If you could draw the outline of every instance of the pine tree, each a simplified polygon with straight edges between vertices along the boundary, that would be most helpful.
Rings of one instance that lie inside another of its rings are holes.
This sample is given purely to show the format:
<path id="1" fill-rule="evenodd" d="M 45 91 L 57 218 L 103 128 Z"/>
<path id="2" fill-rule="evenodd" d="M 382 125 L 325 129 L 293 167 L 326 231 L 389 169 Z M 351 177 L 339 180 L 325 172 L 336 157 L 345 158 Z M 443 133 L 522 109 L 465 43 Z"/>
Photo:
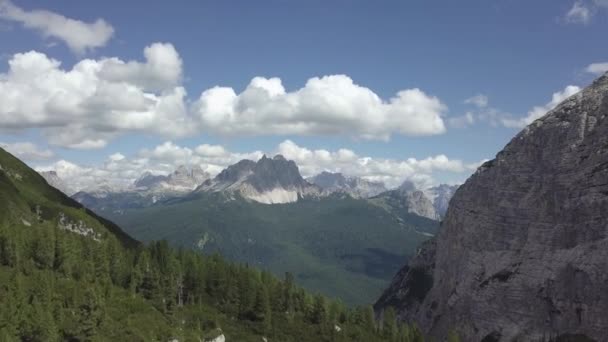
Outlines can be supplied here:
<path id="1" fill-rule="evenodd" d="M 328 316 L 327 312 L 327 308 L 325 298 L 321 295 L 317 295 L 314 299 L 314 303 L 313 303 L 311 319 L 312 323 L 322 325 L 327 323 Z"/>
<path id="2" fill-rule="evenodd" d="M 54 234 L 51 234 L 52 230 L 43 228 L 41 229 L 35 229 L 35 233 L 33 239 L 32 253 L 35 266 L 41 269 L 48 268 L 52 268 L 54 264 L 55 248 Z"/>
<path id="3" fill-rule="evenodd" d="M 398 329 L 397 331 L 396 314 L 394 308 L 389 307 L 384 310 L 382 324 L 383 322 L 382 329 L 383 334 L 389 341 L 395 341 L 397 337 Z"/>
<path id="4" fill-rule="evenodd" d="M 457 332 L 453 330 L 451 330 L 448 334 L 448 342 L 460 342 L 460 338 Z"/>
<path id="5" fill-rule="evenodd" d="M 84 295 L 79 306 L 78 316 L 79 338 L 82 340 L 91 340 L 97 335 L 99 327 L 104 319 L 104 314 L 102 304 L 100 299 L 93 288 L 89 287 L 85 291 Z"/>
<path id="6" fill-rule="evenodd" d="M 71 276 L 72 270 L 72 264 L 74 260 L 72 248 L 69 244 L 69 239 L 65 237 L 63 233 L 56 227 L 55 237 L 54 256 L 54 260 L 53 269 L 58 272 L 67 277 Z"/>
<path id="7" fill-rule="evenodd" d="M 282 293 L 283 301 L 283 311 L 289 313 L 294 310 L 294 280 L 293 275 L 289 272 L 285 272 L 285 278 L 283 284 L 283 295 Z"/>
<path id="8" fill-rule="evenodd" d="M 410 328 L 407 324 L 401 324 L 399 327 L 399 339 L 397 339 L 401 342 L 410 342 L 412 341 L 411 337 Z"/>
<path id="9" fill-rule="evenodd" d="M 376 324 L 374 311 L 372 306 L 366 306 L 363 310 L 363 315 L 362 320 L 363 318 L 362 324 L 364 327 L 370 331 L 375 331 Z"/>
<path id="10" fill-rule="evenodd" d="M 256 284 L 255 280 L 247 271 L 242 269 L 239 274 L 239 289 L 240 299 L 239 306 L 240 304 L 239 310 L 240 316 L 251 320 L 251 315 L 253 307 L 255 303 L 256 297 L 256 291 L 258 284 Z"/>
<path id="11" fill-rule="evenodd" d="M 262 286 L 258 286 L 257 290 L 256 299 L 254 307 L 254 312 L 258 320 L 262 322 L 263 332 L 267 334 L 271 331 L 272 325 L 272 313 L 270 303 L 270 301 L 267 290 Z"/>
<path id="12" fill-rule="evenodd" d="M 414 342 L 424 342 L 425 340 L 422 332 L 416 324 L 414 324 L 411 329 L 411 341 Z"/>
<path id="13" fill-rule="evenodd" d="M 32 340 L 37 341 L 48 341 L 50 342 L 58 340 L 58 335 L 56 326 L 49 306 L 45 303 L 39 300 L 35 300 L 32 305 L 33 309 L 33 316 L 30 318 L 33 329 L 33 336 Z"/>

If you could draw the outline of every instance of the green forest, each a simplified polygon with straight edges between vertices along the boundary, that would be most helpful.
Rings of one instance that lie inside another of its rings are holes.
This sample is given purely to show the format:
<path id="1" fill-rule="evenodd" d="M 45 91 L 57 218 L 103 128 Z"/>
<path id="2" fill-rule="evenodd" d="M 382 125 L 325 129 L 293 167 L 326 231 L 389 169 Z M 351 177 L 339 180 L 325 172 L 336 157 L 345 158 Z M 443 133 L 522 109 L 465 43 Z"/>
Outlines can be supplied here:
<path id="1" fill-rule="evenodd" d="M 223 334 L 228 341 L 410 341 L 424 341 L 421 332 L 414 326 L 398 324 L 393 309 L 385 310 L 382 322 L 377 322 L 371 306 L 348 307 L 339 301 L 308 292 L 295 284 L 293 276 L 287 272 L 282 280 L 247 265 L 227 262 L 219 255 L 206 256 L 191 250 L 171 248 L 165 240 L 144 245 L 132 239 L 113 224 L 95 215 L 47 184 L 38 174 L 4 151 L 0 149 L 0 309 L 0 341 L 209 341 Z"/>

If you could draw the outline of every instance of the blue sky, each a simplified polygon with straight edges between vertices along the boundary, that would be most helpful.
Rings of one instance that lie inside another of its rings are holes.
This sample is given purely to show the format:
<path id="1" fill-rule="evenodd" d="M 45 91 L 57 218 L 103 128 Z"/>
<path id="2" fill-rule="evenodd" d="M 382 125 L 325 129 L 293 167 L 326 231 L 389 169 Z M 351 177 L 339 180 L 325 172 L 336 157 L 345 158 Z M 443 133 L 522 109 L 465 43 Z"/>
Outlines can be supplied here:
<path id="1" fill-rule="evenodd" d="M 324 103 L 308 104 L 308 97 L 297 98 L 299 107 L 319 109 L 315 115 L 296 113 L 299 125 L 322 128 L 295 128 L 282 131 L 281 126 L 264 131 L 267 121 L 223 122 L 216 127 L 210 124 L 211 115 L 204 121 L 174 129 L 169 134 L 160 126 L 101 124 L 102 110 L 113 110 L 109 105 L 97 105 L 98 111 L 87 112 L 85 121 L 77 126 L 54 122 L 57 112 L 47 113 L 45 119 L 17 120 L 13 117 L 33 115 L 30 107 L 22 104 L 0 111 L 0 142 L 35 166 L 52 169 L 61 160 L 90 169 L 107 169 L 109 155 L 119 153 L 129 165 L 119 166 L 130 171 L 112 178 L 130 178 L 145 167 L 160 172 L 169 170 L 169 164 L 183 162 L 184 152 L 190 162 L 212 165 L 212 171 L 240 156 L 255 156 L 255 150 L 269 153 L 291 151 L 309 174 L 321 169 L 352 173 L 393 183 L 412 176 L 422 182 L 455 182 L 464 180 L 478 162 L 494 156 L 526 123 L 588 83 L 608 67 L 608 45 L 604 43 L 608 29 L 608 2 L 604 0 L 472 1 L 183 1 L 179 3 L 140 1 L 103 2 L 57 1 L 0 1 L 0 74 L 0 87 L 17 87 L 9 78 L 9 62 L 16 54 L 34 50 L 62 63 L 55 69 L 67 71 L 86 58 L 97 61 L 111 57 L 145 64 L 142 50 L 156 42 L 170 44 L 181 60 L 179 76 L 142 75 L 120 79 L 156 96 L 182 86 L 186 93 L 183 101 L 188 108 L 194 105 L 202 92 L 216 86 L 230 87 L 240 95 L 255 77 L 279 78 L 286 94 L 298 91 L 311 78 L 342 74 L 388 103 L 401 90 L 420 89 L 424 105 L 416 98 L 391 112 L 379 126 L 369 130 L 381 105 L 358 113 L 368 103 L 352 105 L 353 115 L 373 117 L 360 122 L 334 113 L 342 107 L 323 108 Z M 369 157 L 381 164 L 358 172 L 361 161 L 350 163 L 336 161 L 338 149 L 352 150 L 358 159 Z M 196 147 L 204 144 L 222 146 L 226 157 L 221 162 L 196 152 Z M 181 157 L 153 156 L 154 148 L 170 140 Z M 87 136 L 104 143 L 83 145 L 83 137 L 68 137 L 59 132 L 63 128 L 72 131 L 83 128 Z M 409 122 L 409 116 L 428 111 L 428 120 L 441 120 L 441 125 Z M 141 83 L 161 76 L 163 89 Z M 77 20 L 84 35 L 69 29 L 68 20 Z M 20 89 L 22 96 L 41 97 L 49 94 Z M 321 154 L 306 153 L 321 149 L 335 154 L 328 162 Z M 134 159 L 158 159 L 137 167 L 132 166 Z M 429 166 L 412 162 L 402 164 L 410 158 L 429 161 Z M 341 89 L 336 85 L 337 101 L 347 101 L 353 97 L 340 99 Z M 439 155 L 462 164 L 449 166 Z M 290 151 L 278 146 L 287 141 L 293 144 Z M 261 108 L 250 104 L 249 110 L 260 114 Z M 235 129 L 229 133 L 223 129 L 229 122 Z M 101 26 L 91 28 L 98 18 L 104 20 Z M 437 100 L 442 107 L 432 106 L 431 99 Z"/>

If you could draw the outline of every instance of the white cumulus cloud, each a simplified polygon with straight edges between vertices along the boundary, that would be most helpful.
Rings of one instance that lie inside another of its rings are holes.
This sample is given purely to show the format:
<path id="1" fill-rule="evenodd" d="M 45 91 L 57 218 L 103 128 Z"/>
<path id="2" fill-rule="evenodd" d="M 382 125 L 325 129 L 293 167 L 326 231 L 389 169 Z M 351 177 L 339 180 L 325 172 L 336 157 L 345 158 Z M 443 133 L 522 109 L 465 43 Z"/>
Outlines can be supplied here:
<path id="1" fill-rule="evenodd" d="M 356 84 L 347 75 L 334 75 L 310 78 L 302 88 L 287 92 L 279 78 L 255 77 L 240 94 L 230 87 L 215 87 L 205 90 L 196 100 L 189 100 L 183 85 L 182 60 L 175 48 L 169 43 L 154 43 L 144 49 L 144 61 L 124 61 L 118 58 L 84 59 L 69 69 L 62 68 L 61 62 L 42 53 L 34 51 L 16 54 L 10 58 L 8 71 L 0 75 L 0 129 L 7 131 L 39 129 L 51 145 L 80 149 L 102 148 L 119 135 L 136 132 L 158 135 L 170 139 L 203 134 L 224 136 L 245 135 L 337 135 L 358 139 L 389 140 L 392 135 L 421 136 L 441 134 L 446 130 L 443 117 L 448 108 L 438 99 L 416 88 L 401 90 L 392 98 L 384 100 L 370 89 Z"/>
<path id="2" fill-rule="evenodd" d="M 37 30 L 45 37 L 50 37 L 58 39 L 66 43 L 69 48 L 76 53 L 83 54 L 88 50 L 100 47 L 105 46 L 114 34 L 114 28 L 102 19 L 98 19 L 91 23 L 84 22 L 79 20 L 68 18 L 62 15 L 46 10 L 37 10 L 27 11 L 15 5 L 9 0 L 0 0 L 0 18 L 5 20 L 17 22 L 21 23 L 25 28 Z"/>
<path id="3" fill-rule="evenodd" d="M 226 87 L 216 87 L 204 91 L 195 105 L 197 116 L 204 130 L 225 135 L 313 135 L 338 134 L 356 138 L 388 140 L 392 134 L 399 134 L 413 136 L 442 134 L 446 130 L 442 117 L 447 108 L 438 98 L 428 95 L 419 89 L 402 90 L 389 100 L 384 100 L 368 88 L 356 84 L 346 74 L 310 78 L 303 87 L 291 92 L 286 91 L 279 78 L 255 77 L 241 94 L 237 94 L 234 89 Z"/>
<path id="4" fill-rule="evenodd" d="M 181 79 L 181 59 L 171 44 L 155 43 L 145 49 L 146 62 L 124 62 L 115 58 L 96 60 L 86 59 L 77 63 L 69 70 L 62 69 L 60 62 L 41 53 L 33 51 L 14 55 L 9 62 L 9 70 L 0 76 L 0 122 L 3 129 L 20 130 L 40 128 L 51 144 L 72 148 L 90 149 L 103 147 L 113 138 L 122 133 L 140 131 L 170 137 L 183 136 L 195 132 L 196 127 L 190 120 L 184 100 L 186 95 L 185 89 L 175 85 Z"/>

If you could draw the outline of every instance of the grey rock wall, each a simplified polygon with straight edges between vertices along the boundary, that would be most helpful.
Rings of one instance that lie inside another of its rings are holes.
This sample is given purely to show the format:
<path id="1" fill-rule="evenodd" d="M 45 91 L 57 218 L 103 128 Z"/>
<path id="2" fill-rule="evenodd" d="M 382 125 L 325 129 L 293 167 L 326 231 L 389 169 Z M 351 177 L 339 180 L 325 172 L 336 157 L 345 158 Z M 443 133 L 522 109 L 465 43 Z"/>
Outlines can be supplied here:
<path id="1" fill-rule="evenodd" d="M 452 200 L 436 240 L 425 245 L 414 259 L 395 278 L 391 285 L 376 304 L 378 313 L 387 306 L 395 306 L 402 320 L 418 322 L 422 329 L 439 340 L 444 339 L 450 329 L 458 331 L 464 341 L 539 341 L 558 340 L 576 336 L 582 341 L 608 341 L 608 74 L 595 81 L 590 87 L 566 100 L 555 109 L 520 132 L 493 160 L 486 163 L 458 189 Z"/>

